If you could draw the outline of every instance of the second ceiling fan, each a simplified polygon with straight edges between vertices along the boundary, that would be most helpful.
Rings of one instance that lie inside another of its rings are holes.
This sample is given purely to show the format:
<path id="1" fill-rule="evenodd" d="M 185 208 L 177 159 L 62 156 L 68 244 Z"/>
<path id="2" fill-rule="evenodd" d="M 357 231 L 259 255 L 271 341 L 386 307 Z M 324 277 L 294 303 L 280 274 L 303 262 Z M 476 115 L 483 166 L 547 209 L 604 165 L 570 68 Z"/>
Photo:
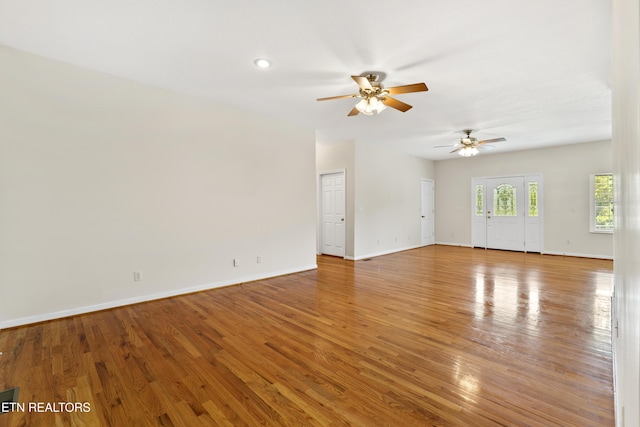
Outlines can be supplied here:
<path id="1" fill-rule="evenodd" d="M 378 81 L 379 75 L 370 73 L 362 76 L 351 76 L 354 81 L 358 84 L 360 93 L 356 94 L 335 96 L 316 99 L 320 101 L 347 98 L 360 98 L 359 102 L 348 114 L 348 116 L 354 116 L 360 113 L 371 116 L 374 112 L 379 113 L 387 107 L 390 107 L 406 113 L 412 106 L 389 96 L 406 93 L 429 91 L 425 83 L 420 83 L 386 88 Z"/>
<path id="2" fill-rule="evenodd" d="M 492 148 L 494 147 L 485 144 L 507 141 L 504 137 L 490 139 L 478 141 L 477 138 L 471 136 L 473 129 L 465 129 L 464 132 L 466 136 L 462 137 L 459 143 L 455 144 L 436 146 L 433 148 L 452 147 L 456 147 L 450 153 L 457 153 L 464 157 L 469 157 L 477 155 L 479 152 L 478 147 Z"/>

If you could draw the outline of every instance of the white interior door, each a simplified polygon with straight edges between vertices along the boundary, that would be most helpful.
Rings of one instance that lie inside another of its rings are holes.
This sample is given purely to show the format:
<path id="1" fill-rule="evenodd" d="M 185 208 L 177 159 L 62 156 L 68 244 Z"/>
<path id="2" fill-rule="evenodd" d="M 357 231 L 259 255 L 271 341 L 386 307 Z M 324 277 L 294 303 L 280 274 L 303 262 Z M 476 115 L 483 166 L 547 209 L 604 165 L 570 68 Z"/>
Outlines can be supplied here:
<path id="1" fill-rule="evenodd" d="M 345 253 L 345 189 L 345 176 L 344 172 L 334 173 L 321 175 L 321 241 L 321 250 L 323 254 L 344 257 Z"/>
<path id="2" fill-rule="evenodd" d="M 525 250 L 525 200 L 524 177 L 502 177 L 500 178 L 487 178 L 486 183 L 487 216 L 486 225 L 486 240 L 488 248 L 523 251 Z"/>
<path id="3" fill-rule="evenodd" d="M 435 211 L 434 204 L 434 183 L 432 180 L 422 179 L 421 182 L 421 244 L 424 246 L 434 244 L 435 240 L 434 223 L 434 215 Z"/>

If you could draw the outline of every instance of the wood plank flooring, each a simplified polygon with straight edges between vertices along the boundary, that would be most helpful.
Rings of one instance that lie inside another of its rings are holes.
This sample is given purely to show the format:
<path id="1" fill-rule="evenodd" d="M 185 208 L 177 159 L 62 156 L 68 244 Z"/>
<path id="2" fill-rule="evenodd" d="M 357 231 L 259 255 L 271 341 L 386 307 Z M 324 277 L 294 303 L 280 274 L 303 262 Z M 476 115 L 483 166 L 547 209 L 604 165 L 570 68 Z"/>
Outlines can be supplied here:
<path id="1" fill-rule="evenodd" d="M 0 389 L 20 386 L 20 402 L 88 402 L 91 411 L 55 412 L 21 411 L 0 415 L 0 426 L 239 426 L 243 425 L 326 426 L 614 426 L 610 314 L 612 261 L 441 246 L 432 246 L 356 262 L 321 255 L 318 270 L 0 331 Z"/>

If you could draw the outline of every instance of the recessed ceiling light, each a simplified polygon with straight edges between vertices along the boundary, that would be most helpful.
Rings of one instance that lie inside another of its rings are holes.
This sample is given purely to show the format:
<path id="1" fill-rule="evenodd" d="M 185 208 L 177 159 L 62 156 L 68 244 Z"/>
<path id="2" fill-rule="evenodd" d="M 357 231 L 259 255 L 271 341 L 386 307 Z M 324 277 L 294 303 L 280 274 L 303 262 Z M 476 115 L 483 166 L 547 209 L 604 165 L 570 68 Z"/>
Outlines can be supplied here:
<path id="1" fill-rule="evenodd" d="M 257 58 L 259 59 L 254 60 L 254 63 L 257 67 L 262 68 L 269 68 L 271 65 L 271 61 L 267 60 L 269 59 L 261 58 Z"/>

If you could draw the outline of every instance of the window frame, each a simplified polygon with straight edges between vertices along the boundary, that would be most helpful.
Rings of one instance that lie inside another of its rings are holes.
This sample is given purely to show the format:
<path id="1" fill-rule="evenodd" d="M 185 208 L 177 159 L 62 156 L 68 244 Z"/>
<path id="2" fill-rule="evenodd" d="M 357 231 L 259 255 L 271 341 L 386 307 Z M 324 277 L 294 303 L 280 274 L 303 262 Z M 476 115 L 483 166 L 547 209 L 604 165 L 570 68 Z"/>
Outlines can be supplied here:
<path id="1" fill-rule="evenodd" d="M 613 174 L 611 173 L 596 173 L 590 175 L 590 183 L 589 190 L 590 200 L 589 204 L 590 216 L 590 232 L 598 234 L 613 234 L 614 224 L 609 228 L 596 228 L 596 211 L 595 188 L 595 181 L 597 176 L 610 176 L 613 178 Z M 612 180 L 612 203 L 615 204 L 613 197 L 615 195 L 613 187 L 613 179 Z"/>

